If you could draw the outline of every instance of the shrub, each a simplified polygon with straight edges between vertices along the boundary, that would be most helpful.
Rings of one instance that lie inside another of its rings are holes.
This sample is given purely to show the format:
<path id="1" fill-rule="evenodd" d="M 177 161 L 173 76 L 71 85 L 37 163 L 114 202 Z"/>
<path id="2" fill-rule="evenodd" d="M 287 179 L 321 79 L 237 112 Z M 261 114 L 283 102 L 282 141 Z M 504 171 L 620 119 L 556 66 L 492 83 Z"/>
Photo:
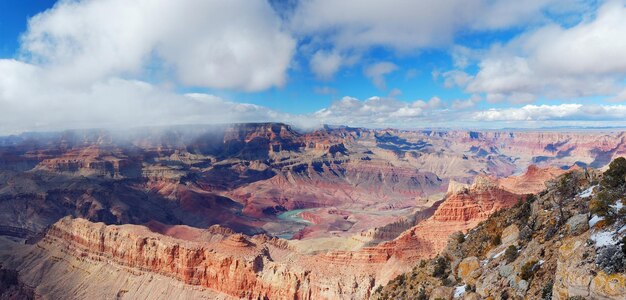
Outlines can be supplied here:
<path id="1" fill-rule="evenodd" d="M 394 280 L 394 284 L 395 283 L 400 286 L 404 284 L 405 280 L 405 274 L 400 274 L 402 275 L 398 275 Z"/>
<path id="2" fill-rule="evenodd" d="M 626 159 L 623 157 L 619 157 L 612 161 L 609 165 L 609 169 L 604 172 L 603 177 L 601 181 L 601 186 L 608 188 L 616 188 L 622 186 L 626 183 Z"/>
<path id="3" fill-rule="evenodd" d="M 449 267 L 449 263 L 447 259 L 441 256 L 439 256 L 435 261 L 435 267 L 433 271 L 433 276 L 438 278 L 443 279 L 447 277 L 447 270 Z"/>
<path id="4" fill-rule="evenodd" d="M 553 287 L 553 281 L 551 280 L 547 282 L 546 282 L 542 289 L 542 298 L 543 300 L 547 300 L 552 299 Z"/>
<path id="5" fill-rule="evenodd" d="M 492 236 L 491 239 L 491 243 L 493 246 L 497 246 L 501 244 L 501 237 L 498 233 L 498 235 Z"/>
<path id="6" fill-rule="evenodd" d="M 516 247 L 512 245 L 511 244 L 506 250 L 504 254 L 507 264 L 513 262 L 518 256 L 518 252 Z"/>
<path id="7" fill-rule="evenodd" d="M 520 277 L 524 280 L 528 281 L 534 274 L 535 268 L 536 270 L 537 261 L 535 260 L 530 260 L 525 263 L 522 267 L 520 271 Z"/>
<path id="8" fill-rule="evenodd" d="M 380 294 L 382 292 L 383 288 L 383 286 L 381 285 L 379 286 L 375 289 L 375 293 Z"/>
<path id="9" fill-rule="evenodd" d="M 507 291 L 505 290 L 501 292 L 500 298 L 501 300 L 505 300 L 509 299 L 509 295 Z"/>
<path id="10" fill-rule="evenodd" d="M 533 231 L 532 230 L 529 226 L 524 226 L 520 232 L 519 237 L 521 241 L 529 242 L 532 238 Z"/>
<path id="11" fill-rule="evenodd" d="M 420 268 L 424 268 L 426 265 L 426 260 L 420 260 L 419 266 Z"/>
<path id="12" fill-rule="evenodd" d="M 604 217 L 608 224 L 612 224 L 616 216 L 615 211 L 611 207 L 611 205 L 614 205 L 619 196 L 618 192 L 614 190 L 604 189 L 597 193 L 593 200 L 589 203 L 590 211 L 591 213 L 599 216 Z"/>
<path id="13" fill-rule="evenodd" d="M 544 239 L 547 241 L 551 239 L 551 238 L 555 236 L 558 231 L 558 227 L 554 225 L 548 225 L 548 227 L 545 232 Z"/>
<path id="14" fill-rule="evenodd" d="M 563 200 L 573 197 L 577 193 L 579 189 L 579 185 L 577 173 L 573 172 L 568 172 L 560 177 L 557 183 L 556 187 L 556 191 L 560 199 Z"/>
<path id="15" fill-rule="evenodd" d="M 465 235 L 461 233 L 460 233 L 456 235 L 457 242 L 460 244 L 464 243 L 465 241 Z"/>
<path id="16" fill-rule="evenodd" d="M 604 271 L 609 274 L 626 271 L 626 256 L 621 248 L 616 245 L 611 245 L 601 249 L 596 257 L 596 264 Z"/>
<path id="17" fill-rule="evenodd" d="M 417 296 L 417 299 L 420 300 L 428 300 L 429 297 L 428 296 L 424 287 L 421 287 Z"/>
<path id="18" fill-rule="evenodd" d="M 517 212 L 514 217 L 518 223 L 522 224 L 526 223 L 531 214 L 531 204 L 529 200 L 527 200 L 523 202 L 520 201 L 521 203 L 518 202 L 518 208 Z"/>

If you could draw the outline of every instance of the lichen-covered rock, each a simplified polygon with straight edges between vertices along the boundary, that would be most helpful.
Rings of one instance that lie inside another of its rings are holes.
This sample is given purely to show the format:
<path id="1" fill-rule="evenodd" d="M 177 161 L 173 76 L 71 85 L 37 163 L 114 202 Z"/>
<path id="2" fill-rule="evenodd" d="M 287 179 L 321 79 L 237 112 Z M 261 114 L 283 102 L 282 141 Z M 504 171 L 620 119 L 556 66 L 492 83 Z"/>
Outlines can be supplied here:
<path id="1" fill-rule="evenodd" d="M 553 299 L 556 300 L 568 299 L 574 296 L 580 296 L 592 299 L 598 299 L 623 300 L 626 294 L 626 275 L 622 273 L 608 274 L 601 271 L 596 274 L 592 270 L 596 269 L 595 262 L 584 259 L 584 254 L 589 246 L 586 243 L 589 233 L 588 232 L 582 235 L 565 240 L 559 250 L 556 274 L 553 290 Z"/>
<path id="2" fill-rule="evenodd" d="M 618 273 L 609 275 L 601 271 L 599 274 L 592 279 L 589 289 L 591 298 L 596 299 L 626 299 L 626 274 Z"/>
<path id="3" fill-rule="evenodd" d="M 566 227 L 570 235 L 579 235 L 583 233 L 589 229 L 588 220 L 587 214 L 577 214 L 569 219 L 566 224 Z"/>
<path id="4" fill-rule="evenodd" d="M 480 268 L 480 262 L 477 257 L 469 257 L 464 259 L 459 263 L 458 268 L 457 275 L 461 280 L 467 284 L 475 284 L 475 279 L 471 276 L 472 272 L 479 268 Z"/>
<path id="5" fill-rule="evenodd" d="M 519 238 L 519 228 L 514 224 L 507 227 L 503 230 L 501 239 L 502 245 L 510 245 L 516 243 Z"/>
<path id="6" fill-rule="evenodd" d="M 450 287 L 441 286 L 436 288 L 432 291 L 432 292 L 429 298 L 430 299 L 432 300 L 437 299 L 452 299 L 454 290 L 454 288 Z"/>
<path id="7" fill-rule="evenodd" d="M 463 300 L 479 300 L 481 299 L 480 295 L 474 292 L 466 292 L 463 296 Z"/>

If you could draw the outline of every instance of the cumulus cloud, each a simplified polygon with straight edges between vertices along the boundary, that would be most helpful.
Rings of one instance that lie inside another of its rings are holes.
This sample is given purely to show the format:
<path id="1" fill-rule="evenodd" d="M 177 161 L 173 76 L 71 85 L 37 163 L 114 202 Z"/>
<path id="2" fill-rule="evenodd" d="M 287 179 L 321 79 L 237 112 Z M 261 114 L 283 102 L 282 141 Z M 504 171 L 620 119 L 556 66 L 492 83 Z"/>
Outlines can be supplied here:
<path id="1" fill-rule="evenodd" d="M 452 109 L 457 110 L 463 110 L 468 109 L 474 107 L 477 103 L 481 101 L 482 99 L 479 95 L 473 94 L 470 98 L 466 99 L 454 99 L 451 105 Z"/>
<path id="2" fill-rule="evenodd" d="M 337 55 L 345 57 L 345 53 L 363 53 L 374 47 L 381 47 L 400 53 L 414 53 L 422 49 L 443 48 L 453 45 L 456 37 L 461 33 L 492 31 L 545 23 L 550 18 L 572 15 L 584 10 L 585 6 L 580 4 L 584 0 L 535 0 L 519 1 L 497 0 L 451 0 L 447 1 L 433 0 L 414 1 L 406 0 L 372 1 L 351 0 L 345 1 L 321 0 L 302 0 L 290 12 L 288 18 L 288 26 L 296 36 L 305 37 L 304 44 L 314 48 L 333 49 L 332 52 L 310 53 L 313 60 L 327 64 L 312 64 L 313 71 L 325 80 L 346 64 L 339 64 Z M 462 47 L 459 47 L 457 65 L 462 66 L 464 57 Z M 324 71 L 318 73 L 318 68 Z"/>
<path id="3" fill-rule="evenodd" d="M 41 67 L 14 60 L 0 59 L 0 100 L 0 134 L 16 133 L 35 130 L 59 130 L 71 128 L 122 128 L 138 126 L 184 124 L 278 121 L 288 122 L 303 127 L 320 126 L 318 121 L 306 116 L 296 116 L 278 112 L 259 106 L 250 104 L 230 102 L 215 96 L 204 94 L 178 94 L 146 82 L 113 77 L 86 85 L 76 86 L 59 85 L 48 79 L 49 74 Z"/>
<path id="4" fill-rule="evenodd" d="M 617 120 L 622 121 L 626 119 L 626 105 L 586 105 L 574 103 L 569 104 L 549 105 L 527 105 L 519 108 L 491 109 L 474 113 L 473 119 L 477 121 L 545 121 L 549 120 L 556 121 L 581 120 L 579 121 L 592 120 L 599 120 L 603 121 L 612 120 Z"/>
<path id="5" fill-rule="evenodd" d="M 626 30 L 626 13 L 625 0 L 607 2 L 599 8 L 595 15 L 572 27 L 567 28 L 554 24 L 548 25 L 522 35 L 503 46 L 495 45 L 486 53 L 479 63 L 479 72 L 467 81 L 451 77 L 451 82 L 461 85 L 467 85 L 467 91 L 473 93 L 486 93 L 488 100 L 498 101 L 504 99 L 518 103 L 531 102 L 540 97 L 561 98 L 616 95 L 623 87 L 623 81 L 626 76 L 626 43 L 622 36 Z"/>
<path id="6" fill-rule="evenodd" d="M 450 45 L 458 31 L 475 30 L 473 31 L 503 29 L 524 24 L 542 22 L 548 14 L 565 14 L 564 8 L 580 1 L 566 0 L 535 0 L 521 1 L 495 0 L 458 0 L 444 1 L 436 0 L 414 1 L 406 0 L 370 1 L 353 0 L 347 1 L 319 0 L 300 1 L 291 19 L 291 26 L 298 34 L 323 35 L 338 49 L 361 48 L 373 46 L 383 46 L 402 51 Z"/>
<path id="7" fill-rule="evenodd" d="M 326 80 L 331 79 L 341 66 L 343 62 L 343 60 L 340 54 L 336 52 L 330 51 L 318 50 L 312 57 L 309 62 L 310 68 L 315 75 L 320 79 Z"/>
<path id="8" fill-rule="evenodd" d="M 386 89 L 385 76 L 397 70 L 398 66 L 390 62 L 380 62 L 367 66 L 364 70 L 364 75 L 371 80 L 376 87 L 380 89 Z"/>
<path id="9" fill-rule="evenodd" d="M 185 85 L 255 91 L 283 85 L 286 79 L 285 73 L 290 63 L 295 47 L 295 39 L 282 29 L 281 21 L 269 4 L 263 0 L 204 1 L 186 0 L 175 1 L 161 0 L 123 0 L 79 1 L 61 0 L 51 9 L 29 19 L 27 32 L 22 36 L 22 55 L 33 63 L 45 65 L 58 80 L 74 83 L 87 83 L 112 76 L 140 75 L 162 65 L 162 72 L 172 72 L 177 80 Z"/>
<path id="10" fill-rule="evenodd" d="M 451 88 L 457 86 L 464 87 L 472 81 L 473 77 L 465 72 L 458 70 L 451 70 L 437 75 L 437 78 L 440 74 L 444 78 L 444 87 Z"/>
<path id="11" fill-rule="evenodd" d="M 0 59 L 0 134 L 34 130 L 57 130 L 70 128 L 121 127 L 151 125 L 261 121 L 281 121 L 313 126 L 306 116 L 295 116 L 277 112 L 261 106 L 232 102 L 213 96 L 201 94 L 179 94 L 165 87 L 192 86 L 250 91 L 255 91 L 283 85 L 286 80 L 286 73 L 295 49 L 295 39 L 283 29 L 283 24 L 270 5 L 264 0 L 203 1 L 187 0 L 176 1 L 158 0 L 60 0 L 54 7 L 31 18 L 26 32 L 22 35 L 20 52 L 17 59 Z M 142 78 L 166 78 L 164 83 L 150 83 Z"/>
<path id="12" fill-rule="evenodd" d="M 446 107 L 444 103 L 439 97 L 434 97 L 426 101 L 422 100 L 418 100 L 411 102 L 401 101 L 393 98 L 373 97 L 363 100 L 346 96 L 327 107 L 318 111 L 313 114 L 313 118 L 319 120 L 323 123 L 331 124 L 373 127 L 392 126 L 406 128 L 424 126 L 426 121 L 431 120 L 433 116 L 442 113 Z"/>

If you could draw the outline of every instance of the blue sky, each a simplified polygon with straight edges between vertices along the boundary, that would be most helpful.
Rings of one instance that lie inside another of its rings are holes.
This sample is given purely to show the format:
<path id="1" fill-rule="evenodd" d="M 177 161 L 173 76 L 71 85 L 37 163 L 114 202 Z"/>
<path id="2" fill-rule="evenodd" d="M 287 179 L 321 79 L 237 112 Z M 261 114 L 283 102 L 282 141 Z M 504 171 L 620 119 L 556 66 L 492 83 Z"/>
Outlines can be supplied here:
<path id="1" fill-rule="evenodd" d="M 499 0 L 443 1 L 387 1 L 273 0 L 194 1 L 136 0 L 9 0 L 0 2 L 0 74 L 0 106 L 0 133 L 73 128 L 257 121 L 283 121 L 302 127 L 336 124 L 371 127 L 422 128 L 426 127 L 479 128 L 573 126 L 623 126 L 626 121 L 626 44 L 622 36 L 626 29 L 626 1 L 532 0 L 522 2 Z"/>

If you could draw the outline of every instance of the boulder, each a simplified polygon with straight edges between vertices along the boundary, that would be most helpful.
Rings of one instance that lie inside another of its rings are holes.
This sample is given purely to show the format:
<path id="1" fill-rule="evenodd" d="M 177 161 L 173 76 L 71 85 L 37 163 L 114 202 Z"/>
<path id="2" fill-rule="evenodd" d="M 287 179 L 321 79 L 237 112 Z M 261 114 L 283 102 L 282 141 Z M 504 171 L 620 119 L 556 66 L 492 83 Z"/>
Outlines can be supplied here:
<path id="1" fill-rule="evenodd" d="M 468 284 L 474 284 L 474 279 L 470 274 L 476 269 L 480 268 L 480 262 L 477 257 L 467 257 L 460 262 L 458 266 L 457 273 L 459 278 L 464 282 Z"/>
<path id="2" fill-rule="evenodd" d="M 589 289 L 590 289 L 590 296 L 595 299 L 624 299 L 626 292 L 626 275 L 618 273 L 612 274 L 608 274 L 601 272 L 592 279 Z"/>
<path id="3" fill-rule="evenodd" d="M 585 232 L 589 229 L 588 218 L 586 214 L 577 214 L 572 217 L 567 221 L 566 226 L 567 229 L 570 235 L 579 235 Z"/>
<path id="4" fill-rule="evenodd" d="M 481 298 L 479 294 L 472 292 L 466 292 L 464 295 L 463 299 L 466 300 L 480 300 Z"/>
<path id="5" fill-rule="evenodd" d="M 513 265 L 509 265 L 503 265 L 498 268 L 498 272 L 500 276 L 505 277 L 509 277 L 513 272 Z"/>
<path id="6" fill-rule="evenodd" d="M 454 288 L 450 287 L 441 286 L 436 288 L 435 288 L 432 292 L 429 299 L 433 300 L 436 299 L 452 299 L 454 290 Z"/>
<path id="7" fill-rule="evenodd" d="M 501 238 L 502 244 L 503 245 L 510 245 L 515 243 L 519 238 L 519 228 L 515 225 L 514 224 L 507 227 L 503 230 Z"/>

